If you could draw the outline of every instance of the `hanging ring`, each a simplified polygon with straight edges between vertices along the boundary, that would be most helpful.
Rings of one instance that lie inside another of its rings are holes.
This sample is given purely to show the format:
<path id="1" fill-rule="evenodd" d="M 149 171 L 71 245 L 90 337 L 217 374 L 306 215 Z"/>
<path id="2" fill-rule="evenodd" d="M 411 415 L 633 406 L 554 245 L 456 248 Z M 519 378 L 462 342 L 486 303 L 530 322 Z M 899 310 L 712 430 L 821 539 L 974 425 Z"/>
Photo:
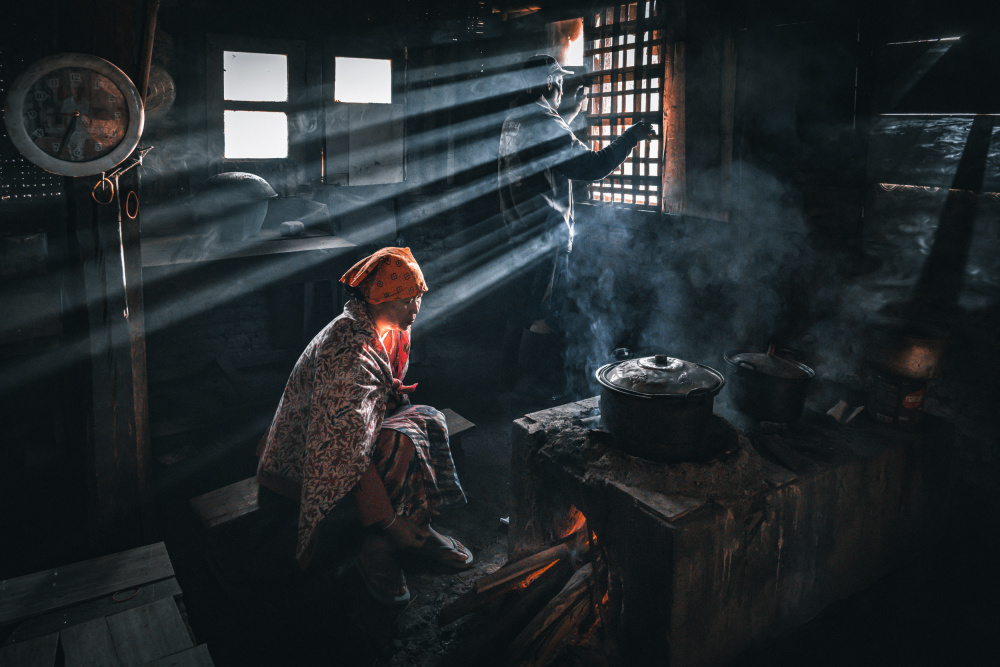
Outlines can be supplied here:
<path id="1" fill-rule="evenodd" d="M 91 193 L 93 200 L 99 204 L 109 204 L 114 200 L 115 194 L 115 190 L 114 183 L 110 180 L 102 173 L 102 179 L 96 183 Z M 101 201 L 98 197 L 98 191 L 99 187 L 103 191 L 107 191 L 109 194 L 107 201 Z"/>
<path id="2" fill-rule="evenodd" d="M 130 190 L 126 199 L 125 212 L 129 219 L 134 219 L 137 217 L 139 210 L 139 200 L 136 191 Z M 134 202 L 134 209 L 132 206 L 132 202 Z"/>

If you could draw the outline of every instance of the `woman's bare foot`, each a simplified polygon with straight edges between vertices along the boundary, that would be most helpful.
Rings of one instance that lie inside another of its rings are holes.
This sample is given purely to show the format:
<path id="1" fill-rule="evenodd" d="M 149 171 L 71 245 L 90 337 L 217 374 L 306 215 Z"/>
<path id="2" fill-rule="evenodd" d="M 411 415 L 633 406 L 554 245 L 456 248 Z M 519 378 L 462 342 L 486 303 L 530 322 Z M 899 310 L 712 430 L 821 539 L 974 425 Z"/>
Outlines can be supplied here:
<path id="1" fill-rule="evenodd" d="M 454 569 L 465 569 L 471 566 L 474 559 L 471 551 L 455 539 L 437 532 L 434 528 L 428 525 L 427 528 L 429 535 L 420 551 L 431 559 Z"/>

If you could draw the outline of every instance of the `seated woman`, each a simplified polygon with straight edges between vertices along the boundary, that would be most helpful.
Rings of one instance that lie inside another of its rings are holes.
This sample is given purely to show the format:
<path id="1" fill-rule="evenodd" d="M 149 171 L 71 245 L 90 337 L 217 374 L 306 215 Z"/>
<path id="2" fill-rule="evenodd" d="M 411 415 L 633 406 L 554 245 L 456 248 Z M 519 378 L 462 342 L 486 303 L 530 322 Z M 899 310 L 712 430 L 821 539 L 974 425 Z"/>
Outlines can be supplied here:
<path id="1" fill-rule="evenodd" d="M 300 356 L 290 376 L 269 431 L 262 442 L 257 475 L 260 486 L 299 502 L 299 520 L 296 556 L 300 566 L 306 568 L 315 556 L 320 523 L 338 503 L 354 501 L 361 524 L 369 529 L 356 562 L 367 588 L 379 602 L 404 605 L 410 597 L 402 571 L 392 556 L 392 549 L 414 548 L 438 562 L 459 570 L 469 567 L 474 559 L 470 551 L 454 539 L 438 533 L 430 524 L 431 515 L 438 506 L 465 501 L 450 452 L 446 422 L 441 412 L 428 406 L 409 405 L 408 394 L 416 387 L 402 384 L 408 365 L 409 331 L 420 309 L 422 293 L 428 291 L 421 271 L 408 248 L 384 248 L 354 265 L 341 279 L 351 295 L 343 313 L 318 333 Z"/>

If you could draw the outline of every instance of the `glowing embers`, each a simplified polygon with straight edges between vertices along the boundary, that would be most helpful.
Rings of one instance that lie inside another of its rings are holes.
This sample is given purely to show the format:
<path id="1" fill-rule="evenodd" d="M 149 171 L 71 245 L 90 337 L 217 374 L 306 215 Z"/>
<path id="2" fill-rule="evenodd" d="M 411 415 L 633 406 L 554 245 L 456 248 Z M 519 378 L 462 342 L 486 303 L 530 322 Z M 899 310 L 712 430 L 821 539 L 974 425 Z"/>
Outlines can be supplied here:
<path id="1" fill-rule="evenodd" d="M 390 60 L 337 57 L 335 65 L 334 101 L 346 103 L 375 103 L 388 104 L 392 102 L 392 69 Z"/>
<path id="2" fill-rule="evenodd" d="M 571 506 L 562 523 L 563 525 L 557 530 L 557 534 L 562 538 L 570 537 L 585 527 L 586 523 L 586 516 L 574 506 Z"/>
<path id="3" fill-rule="evenodd" d="M 288 100 L 288 55 L 267 53 L 255 53 L 224 51 L 223 90 L 225 100 L 234 101 L 273 102 L 283 102 Z"/>
<path id="4" fill-rule="evenodd" d="M 287 114 L 279 112 L 224 110 L 224 118 L 225 158 L 230 159 L 260 159 L 283 158 L 288 157 L 288 131 Z"/>
<path id="5" fill-rule="evenodd" d="M 559 560 L 553 560 L 552 562 L 531 574 L 515 586 L 519 589 L 526 589 L 535 581 L 546 572 L 559 563 Z"/>

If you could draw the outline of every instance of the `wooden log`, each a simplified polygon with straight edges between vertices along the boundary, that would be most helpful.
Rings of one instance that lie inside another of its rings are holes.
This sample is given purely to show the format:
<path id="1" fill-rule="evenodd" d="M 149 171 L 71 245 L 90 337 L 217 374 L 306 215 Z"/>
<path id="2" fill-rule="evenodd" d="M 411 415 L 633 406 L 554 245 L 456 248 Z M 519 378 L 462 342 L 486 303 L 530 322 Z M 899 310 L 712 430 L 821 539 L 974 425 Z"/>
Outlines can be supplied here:
<path id="1" fill-rule="evenodd" d="M 503 583 L 494 585 L 480 592 L 475 586 L 442 608 L 438 618 L 439 625 L 443 627 L 469 614 L 484 608 L 491 603 L 525 586 L 525 582 L 534 576 L 538 576 L 548 568 L 554 566 L 560 559 L 556 559 L 541 567 L 531 570 L 527 570 L 521 575 Z"/>
<path id="2" fill-rule="evenodd" d="M 480 578 L 475 585 L 477 592 L 484 593 L 496 587 L 516 579 L 521 579 L 556 560 L 569 557 L 570 553 L 569 547 L 565 544 L 559 544 L 505 566 L 493 573 Z"/>
<path id="3" fill-rule="evenodd" d="M 472 633 L 456 646 L 455 650 L 441 662 L 443 667 L 464 667 L 468 665 L 483 665 L 492 663 L 503 648 L 536 613 L 562 588 L 572 575 L 572 570 L 568 563 L 557 563 L 557 565 L 545 572 L 528 588 L 524 597 L 518 601 L 480 632 Z"/>
<path id="4" fill-rule="evenodd" d="M 553 656 L 569 633 L 578 627 L 590 612 L 591 600 L 591 592 L 593 585 L 593 564 L 587 564 L 576 572 L 557 595 L 537 614 L 513 641 L 508 648 L 504 664 L 531 665 L 545 665 Z"/>
<path id="5" fill-rule="evenodd" d="M 492 602 L 508 594 L 522 585 L 525 580 L 562 558 L 568 558 L 572 553 L 567 544 L 577 539 L 578 532 L 562 538 L 550 546 L 537 553 L 510 564 L 476 582 L 474 587 L 444 607 L 439 614 L 439 626 L 445 626 L 468 614 L 483 608 Z M 585 558 L 590 544 L 583 543 L 584 552 L 578 555 L 578 560 Z"/>

